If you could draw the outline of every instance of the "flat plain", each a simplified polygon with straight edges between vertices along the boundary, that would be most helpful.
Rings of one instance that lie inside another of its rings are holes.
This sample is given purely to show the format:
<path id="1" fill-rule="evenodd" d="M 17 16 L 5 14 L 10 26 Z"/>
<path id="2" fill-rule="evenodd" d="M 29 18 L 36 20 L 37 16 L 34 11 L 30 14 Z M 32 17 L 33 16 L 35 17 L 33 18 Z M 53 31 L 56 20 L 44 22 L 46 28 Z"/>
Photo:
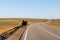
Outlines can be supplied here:
<path id="1" fill-rule="evenodd" d="M 28 21 L 28 24 L 32 23 L 41 22 L 46 22 L 48 20 L 46 19 L 36 19 L 32 18 L 34 19 L 30 18 L 0 18 L 0 34 L 1 34 L 15 27 L 19 25 L 21 26 L 22 20 L 24 20 Z M 50 25 L 54 26 L 56 28 L 60 28 L 60 19 L 54 19 Z"/>

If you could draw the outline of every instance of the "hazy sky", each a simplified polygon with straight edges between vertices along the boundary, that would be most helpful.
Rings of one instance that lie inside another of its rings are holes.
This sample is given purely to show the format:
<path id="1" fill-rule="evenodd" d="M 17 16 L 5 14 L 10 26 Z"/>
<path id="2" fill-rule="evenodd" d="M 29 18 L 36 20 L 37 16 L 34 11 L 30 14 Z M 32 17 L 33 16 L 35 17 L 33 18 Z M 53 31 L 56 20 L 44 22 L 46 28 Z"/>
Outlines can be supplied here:
<path id="1" fill-rule="evenodd" d="M 14 17 L 21 18 L 59 18 L 60 20 L 60 0 L 0 0 L 0 18 L 16 18 Z"/>

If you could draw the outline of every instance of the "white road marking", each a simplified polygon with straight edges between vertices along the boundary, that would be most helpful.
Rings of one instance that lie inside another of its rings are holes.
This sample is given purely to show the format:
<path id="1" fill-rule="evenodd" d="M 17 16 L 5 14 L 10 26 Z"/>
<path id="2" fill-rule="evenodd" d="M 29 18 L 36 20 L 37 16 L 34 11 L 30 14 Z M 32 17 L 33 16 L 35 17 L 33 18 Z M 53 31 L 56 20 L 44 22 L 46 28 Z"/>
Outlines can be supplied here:
<path id="1" fill-rule="evenodd" d="M 40 27 L 42 30 L 50 34 L 59 39 L 60 39 L 60 37 L 51 32 L 47 30 L 42 27 Z M 24 39 L 25 40 L 27 40 L 27 35 L 28 31 L 32 24 L 27 28 L 26 33 Z M 36 25 L 39 26 L 41 25 Z"/>
<path id="2" fill-rule="evenodd" d="M 27 35 L 28 31 L 31 26 L 29 26 L 26 31 L 26 33 L 24 39 L 25 40 L 27 40 Z"/>
<path id="3" fill-rule="evenodd" d="M 51 32 L 47 30 L 42 27 L 40 27 L 42 30 L 50 34 L 59 39 L 60 39 L 60 37 Z M 39 26 L 39 25 L 38 24 L 38 26 Z"/>

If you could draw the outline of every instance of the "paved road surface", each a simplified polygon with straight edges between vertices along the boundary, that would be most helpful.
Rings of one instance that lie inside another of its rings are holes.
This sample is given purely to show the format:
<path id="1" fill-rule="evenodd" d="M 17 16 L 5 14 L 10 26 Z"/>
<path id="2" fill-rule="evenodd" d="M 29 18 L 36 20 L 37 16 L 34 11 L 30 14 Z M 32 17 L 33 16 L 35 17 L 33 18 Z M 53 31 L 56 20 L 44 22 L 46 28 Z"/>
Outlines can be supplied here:
<path id="1" fill-rule="evenodd" d="M 18 30 L 7 39 L 5 40 L 19 40 L 19 39 L 21 35 L 24 30 L 23 28 L 19 28 Z"/>
<path id="2" fill-rule="evenodd" d="M 60 40 L 60 30 L 55 29 L 48 26 L 49 25 L 44 25 L 41 23 L 33 23 L 35 24 L 31 24 L 27 29 L 21 39 L 22 40 Z"/>

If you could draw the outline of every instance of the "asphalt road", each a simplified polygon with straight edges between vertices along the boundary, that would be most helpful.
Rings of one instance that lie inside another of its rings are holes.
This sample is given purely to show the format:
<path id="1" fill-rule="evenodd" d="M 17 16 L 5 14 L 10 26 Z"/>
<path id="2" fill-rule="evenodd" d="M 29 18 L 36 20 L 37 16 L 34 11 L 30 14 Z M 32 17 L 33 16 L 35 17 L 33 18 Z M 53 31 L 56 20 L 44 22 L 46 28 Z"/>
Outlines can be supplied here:
<path id="1" fill-rule="evenodd" d="M 21 39 L 22 40 L 60 40 L 60 30 L 53 28 L 51 28 L 51 27 L 47 25 L 43 25 L 42 23 L 33 23 L 35 24 L 30 24 L 26 31 L 24 33 Z"/>
<path id="2" fill-rule="evenodd" d="M 19 39 L 21 35 L 24 30 L 24 28 L 19 28 L 17 31 L 8 38 L 5 40 L 19 40 Z"/>

